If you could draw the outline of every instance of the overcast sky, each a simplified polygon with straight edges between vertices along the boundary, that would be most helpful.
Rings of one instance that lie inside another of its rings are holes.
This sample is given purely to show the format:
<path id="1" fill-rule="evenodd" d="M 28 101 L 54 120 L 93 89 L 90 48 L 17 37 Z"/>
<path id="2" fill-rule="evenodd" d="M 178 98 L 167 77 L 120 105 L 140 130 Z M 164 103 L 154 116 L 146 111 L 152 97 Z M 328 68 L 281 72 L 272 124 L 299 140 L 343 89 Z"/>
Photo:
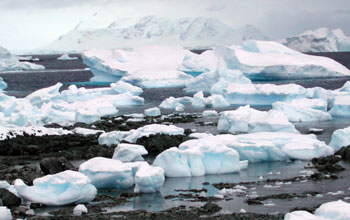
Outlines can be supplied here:
<path id="1" fill-rule="evenodd" d="M 138 18 L 146 15 L 173 16 L 177 17 L 202 16 L 217 17 L 225 23 L 235 28 L 248 24 L 254 25 L 269 37 L 276 39 L 294 35 L 309 29 L 313 29 L 321 27 L 342 28 L 346 35 L 350 35 L 350 0 L 0 0 L 0 45 L 11 50 L 19 50 L 32 49 L 44 46 L 71 30 L 82 20 L 88 19 L 96 12 L 103 16 L 116 17 L 133 17 Z"/>

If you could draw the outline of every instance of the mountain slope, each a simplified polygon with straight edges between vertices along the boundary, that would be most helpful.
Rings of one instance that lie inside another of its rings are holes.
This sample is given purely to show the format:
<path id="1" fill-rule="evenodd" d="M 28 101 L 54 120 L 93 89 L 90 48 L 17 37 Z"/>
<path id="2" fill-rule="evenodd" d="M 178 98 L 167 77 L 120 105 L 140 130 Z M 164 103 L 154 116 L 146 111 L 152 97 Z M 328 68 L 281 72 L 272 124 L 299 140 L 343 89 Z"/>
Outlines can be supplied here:
<path id="1" fill-rule="evenodd" d="M 286 46 L 298 51 L 303 52 L 331 52 L 350 51 L 350 37 L 346 36 L 341 29 L 337 29 L 319 28 L 320 29 L 304 31 L 305 32 L 294 37 L 290 37 L 279 41 Z"/>
<path id="2" fill-rule="evenodd" d="M 105 20 L 90 20 L 81 22 L 71 31 L 40 50 L 46 51 L 80 51 L 92 48 L 104 49 L 119 48 L 123 48 L 148 45 L 152 44 L 169 45 L 176 45 L 193 48 L 207 48 L 213 46 L 229 44 L 239 44 L 247 39 L 251 39 L 264 40 L 268 39 L 257 29 L 252 26 L 245 26 L 237 30 L 235 30 L 215 18 L 195 17 L 175 19 L 171 19 L 162 17 L 147 16 L 139 20 L 135 23 L 132 19 L 120 19 L 109 22 Z"/>

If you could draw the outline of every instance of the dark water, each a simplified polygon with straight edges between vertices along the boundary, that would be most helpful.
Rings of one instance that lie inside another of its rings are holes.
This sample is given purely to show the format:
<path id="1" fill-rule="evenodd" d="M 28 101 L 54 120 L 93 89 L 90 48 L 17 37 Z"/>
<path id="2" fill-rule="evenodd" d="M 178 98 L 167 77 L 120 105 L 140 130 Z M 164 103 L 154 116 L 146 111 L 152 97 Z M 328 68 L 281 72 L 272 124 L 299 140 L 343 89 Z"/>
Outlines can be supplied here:
<path id="1" fill-rule="evenodd" d="M 259 176 L 264 176 L 264 178 L 285 178 L 300 175 L 307 162 L 274 162 L 270 163 L 260 163 L 250 164 L 247 170 L 244 170 L 238 173 L 223 175 L 209 175 L 201 177 L 183 178 L 167 178 L 163 188 L 160 193 L 152 194 L 147 194 L 134 198 L 124 206 L 105 209 L 106 212 L 113 210 L 126 210 L 143 209 L 153 211 L 157 211 L 180 205 L 197 206 L 203 205 L 200 203 L 195 203 L 188 201 L 181 201 L 177 199 L 165 199 L 164 196 L 178 193 L 175 189 L 196 189 L 207 188 L 209 197 L 217 194 L 217 189 L 210 185 L 205 187 L 202 182 L 208 182 L 211 184 L 220 182 L 235 183 L 242 181 L 257 181 Z M 285 212 L 289 211 L 290 207 L 301 206 L 313 207 L 322 203 L 350 196 L 349 185 L 348 181 L 350 177 L 348 172 L 344 172 L 340 175 L 344 177 L 337 180 L 325 180 L 321 182 L 314 181 L 302 182 L 297 182 L 290 185 L 283 185 L 278 188 L 267 188 L 262 185 L 256 187 L 256 189 L 249 189 L 249 193 L 255 192 L 259 195 L 263 195 L 283 193 L 302 193 L 306 191 L 319 191 L 324 196 L 318 198 L 312 197 L 300 198 L 289 200 L 271 200 L 269 205 L 249 206 L 244 201 L 247 197 L 231 196 L 232 200 L 216 202 L 223 207 L 222 212 L 238 212 L 242 208 L 250 212 L 272 213 L 273 212 Z M 33 55 L 42 61 L 34 62 L 45 66 L 47 70 L 34 72 L 4 73 L 0 75 L 8 84 L 8 88 L 6 92 L 17 97 L 23 97 L 38 89 L 50 86 L 60 82 L 64 84 L 63 89 L 72 84 L 91 88 L 105 86 L 109 84 L 97 84 L 87 83 L 92 76 L 92 74 L 89 70 L 85 70 L 86 66 L 82 62 L 80 55 L 74 55 L 80 59 L 71 61 L 57 61 L 58 55 Z M 143 112 L 145 108 L 153 107 L 159 105 L 161 101 L 170 96 L 178 97 L 187 96 L 192 96 L 192 94 L 187 94 L 180 88 L 169 88 L 165 89 L 145 89 L 142 96 L 145 98 L 145 106 L 118 109 L 120 114 Z M 350 119 L 336 118 L 328 122 L 300 123 L 295 124 L 298 130 L 302 133 L 307 133 L 309 128 L 323 128 L 325 133 L 319 134 L 317 138 L 328 143 L 334 130 L 346 127 L 350 125 Z M 318 86 L 328 89 L 335 89 L 341 87 L 349 78 L 339 78 L 335 79 L 323 79 L 276 81 L 270 81 L 276 84 L 296 83 L 308 88 Z M 194 129 L 198 132 L 209 132 L 217 135 L 218 132 L 215 126 L 199 126 L 195 123 L 177 124 L 177 126 Z M 325 55 L 334 59 L 342 63 L 349 68 L 350 62 L 350 53 L 326 53 L 320 55 Z M 199 119 L 199 121 L 212 122 L 218 122 L 218 116 L 206 119 Z M 185 112 L 201 112 L 206 109 L 194 109 L 187 107 Z M 327 192 L 334 192 L 340 190 L 344 191 L 344 194 L 338 195 L 328 195 Z M 239 106 L 233 106 L 223 109 L 216 109 L 220 111 L 237 108 Z M 263 110 L 267 110 L 271 106 L 259 106 L 258 109 Z M 164 110 L 163 114 L 172 112 Z M 100 191 L 100 193 L 110 193 L 110 192 Z M 350 168 L 350 164 L 343 165 Z M 122 192 L 115 192 L 116 196 Z"/>

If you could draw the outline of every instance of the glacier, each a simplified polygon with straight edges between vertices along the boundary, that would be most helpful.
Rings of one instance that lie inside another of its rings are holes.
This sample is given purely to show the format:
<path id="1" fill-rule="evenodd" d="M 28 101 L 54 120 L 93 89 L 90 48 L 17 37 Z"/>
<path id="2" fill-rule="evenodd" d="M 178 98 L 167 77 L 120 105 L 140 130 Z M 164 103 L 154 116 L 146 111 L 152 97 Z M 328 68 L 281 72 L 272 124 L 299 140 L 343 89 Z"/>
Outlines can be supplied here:
<path id="1" fill-rule="evenodd" d="M 17 179 L 14 184 L 14 186 L 20 196 L 23 200 L 46 205 L 51 206 L 58 206 L 70 204 L 75 204 L 84 203 L 92 201 L 95 197 L 97 193 L 96 188 L 90 183 L 90 179 L 83 174 L 75 171 L 68 170 L 57 174 L 44 176 L 39 178 L 36 178 L 33 182 L 33 186 L 27 186 L 21 179 Z"/>
<path id="2" fill-rule="evenodd" d="M 214 149 L 227 148 L 232 149 L 238 152 L 240 160 L 247 160 L 251 162 L 280 161 L 297 160 L 309 160 L 315 157 L 318 157 L 330 155 L 334 153 L 334 149 L 323 142 L 318 140 L 315 135 L 305 135 L 293 133 L 279 132 L 255 132 L 257 133 L 242 134 L 236 135 L 226 134 L 213 136 L 209 136 L 184 142 L 179 147 L 180 151 L 200 148 L 207 149 Z M 174 161 L 178 156 L 174 153 L 172 154 Z"/>
<path id="3" fill-rule="evenodd" d="M 280 40 L 281 43 L 288 47 L 301 52 L 335 52 L 350 51 L 350 37 L 345 35 L 341 29 L 318 28 L 314 30 L 309 30 L 295 36 Z"/>
<path id="4" fill-rule="evenodd" d="M 25 70 L 41 70 L 45 69 L 45 67 L 41 65 L 34 64 L 29 62 L 20 62 L 18 57 L 17 57 L 13 55 L 6 49 L 0 46 L 0 72 L 22 71 Z"/>
<path id="5" fill-rule="evenodd" d="M 157 16 L 146 16 L 136 20 L 129 18 L 122 18 L 113 12 L 107 20 L 104 11 L 102 19 L 99 14 L 91 16 L 88 20 L 82 21 L 73 29 L 45 47 L 39 49 L 38 52 L 65 52 L 69 51 L 79 52 L 93 48 L 100 49 L 139 47 L 149 45 L 180 45 L 185 47 L 198 48 L 209 48 L 216 45 L 235 44 L 239 44 L 244 40 L 250 39 L 263 40 L 269 39 L 255 27 L 251 25 L 247 25 L 234 29 L 218 20 L 220 19 L 209 17 L 191 17 L 173 18 Z"/>
<path id="6" fill-rule="evenodd" d="M 272 132 L 276 131 L 281 132 L 285 132 L 298 133 L 293 124 L 289 122 L 287 117 L 285 116 L 283 112 L 278 110 L 262 111 L 257 110 L 248 106 L 242 106 L 235 110 L 221 112 L 217 127 L 219 132 L 224 133 L 228 132 L 233 134 L 238 133 L 249 133 L 266 131 L 267 132 Z"/>
<path id="7" fill-rule="evenodd" d="M 295 211 L 286 214 L 284 220 L 337 220 L 345 220 L 350 219 L 350 204 L 341 200 L 337 200 L 339 201 L 333 201 L 322 204 L 320 207 L 315 210 L 314 214 L 309 213 L 311 212 L 303 211 Z"/>
<path id="8" fill-rule="evenodd" d="M 342 147 L 350 145 L 350 127 L 347 127 L 343 129 L 339 129 L 333 132 L 329 146 L 333 147 L 335 152 L 339 150 Z"/>

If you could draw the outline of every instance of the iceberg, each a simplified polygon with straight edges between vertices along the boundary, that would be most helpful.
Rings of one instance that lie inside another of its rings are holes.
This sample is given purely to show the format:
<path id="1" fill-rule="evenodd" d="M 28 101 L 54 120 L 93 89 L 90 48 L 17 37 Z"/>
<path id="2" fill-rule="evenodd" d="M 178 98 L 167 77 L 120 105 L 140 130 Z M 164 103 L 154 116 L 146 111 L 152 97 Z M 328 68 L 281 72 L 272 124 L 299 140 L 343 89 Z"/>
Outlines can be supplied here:
<path id="1" fill-rule="evenodd" d="M 100 157 L 95 157 L 83 163 L 79 167 L 79 172 L 87 176 L 91 180 L 91 184 L 98 188 L 118 188 L 116 189 L 124 188 L 128 188 L 134 185 L 134 179 L 132 166 L 130 166 L 118 160 Z"/>
<path id="2" fill-rule="evenodd" d="M 41 65 L 34 64 L 29 62 L 20 62 L 18 58 L 10 53 L 8 50 L 0 46 L 0 72 L 18 71 L 27 70 L 41 70 L 45 69 L 45 67 Z"/>
<path id="3" fill-rule="evenodd" d="M 284 113 L 290 122 L 299 122 L 320 121 L 330 121 L 332 118 L 331 114 L 328 113 L 321 110 L 317 110 L 312 108 L 304 107 L 294 103 L 278 102 L 276 102 L 272 104 L 272 109 L 280 111 Z"/>
<path id="4" fill-rule="evenodd" d="M 12 215 L 11 210 L 4 206 L 0 206 L 0 220 L 11 220 L 13 219 Z"/>
<path id="5" fill-rule="evenodd" d="M 111 50 L 90 50 L 83 52 L 82 57 L 84 61 L 90 68 L 94 75 L 91 81 L 114 82 L 121 80 L 143 88 L 176 87 L 183 87 L 187 81 L 193 78 L 192 76 L 176 70 L 177 68 L 182 62 L 185 55 L 186 54 L 191 52 L 180 47 L 172 46 L 147 46 L 126 50 L 119 49 Z"/>
<path id="6" fill-rule="evenodd" d="M 260 132 L 264 131 L 269 132 L 285 132 L 298 133 L 293 124 L 289 122 L 287 118 L 282 111 L 276 110 L 271 110 L 267 112 L 263 111 L 259 111 L 254 109 L 248 105 L 246 106 L 240 106 L 237 110 L 221 112 L 217 127 L 219 132 L 239 133 L 245 133 Z"/>
<path id="7" fill-rule="evenodd" d="M 115 149 L 112 159 L 118 160 L 123 162 L 127 162 L 142 161 L 143 159 L 142 155 L 144 155 L 148 154 L 147 150 L 142 145 L 132 144 L 120 143 Z"/>
<path id="8" fill-rule="evenodd" d="M 153 165 L 158 166 L 164 169 L 165 175 L 168 177 L 179 177 L 202 176 L 208 174 L 220 174 L 238 172 L 242 169 L 248 166 L 248 161 L 240 161 L 240 157 L 236 150 L 223 146 L 218 147 L 216 146 L 208 146 L 210 145 L 203 146 L 199 146 L 194 146 L 190 149 L 181 149 L 173 147 L 164 151 L 158 155 L 154 161 Z"/>
<path id="9" fill-rule="evenodd" d="M 259 80 L 275 80 L 294 79 L 313 78 L 336 77 L 350 76 L 350 70 L 339 63 L 329 58 L 303 54 L 288 48 L 276 42 L 268 41 L 245 41 L 242 46 L 222 46 L 214 48 L 214 52 L 223 58 L 228 69 L 239 69 L 245 76 L 254 81 Z"/>
<path id="10" fill-rule="evenodd" d="M 158 107 L 154 107 L 154 108 L 145 109 L 144 114 L 147 116 L 152 117 L 156 117 L 161 115 L 161 112 L 159 108 Z"/>
<path id="11" fill-rule="evenodd" d="M 350 145 L 350 127 L 346 127 L 348 128 L 340 129 L 339 129 L 333 132 L 329 146 L 333 147 L 335 152 L 339 150 L 342 147 Z"/>
<path id="12" fill-rule="evenodd" d="M 189 140 L 180 144 L 179 149 L 180 151 L 189 149 L 208 148 L 220 149 L 221 148 L 229 148 L 238 152 L 240 160 L 247 160 L 251 162 L 279 161 L 298 160 L 309 160 L 315 157 L 327 156 L 334 153 L 334 149 L 321 141 L 317 140 L 316 136 L 312 134 L 308 135 L 296 134 L 297 133 L 274 132 L 259 132 L 255 133 L 235 135 L 227 134 L 222 135 L 210 136 L 198 139 Z"/>
<path id="13" fill-rule="evenodd" d="M 297 99 L 293 100 L 290 102 L 288 103 L 294 106 L 304 107 L 305 108 L 309 108 L 326 112 L 327 111 L 327 107 L 328 105 L 327 100 L 314 98 L 304 98 L 300 99 Z"/>
<path id="14" fill-rule="evenodd" d="M 192 103 L 192 107 L 197 108 L 213 107 L 214 108 L 222 108 L 230 106 L 230 105 L 223 96 L 219 94 L 215 94 L 208 97 L 204 97 L 204 95 L 202 91 L 199 92 L 198 92 L 193 96 Z"/>
<path id="15" fill-rule="evenodd" d="M 143 166 L 136 172 L 135 179 L 135 185 L 134 192 L 139 193 L 137 192 L 148 193 L 153 193 L 159 191 L 160 189 L 163 185 L 165 180 L 164 171 L 161 167 L 147 166 Z"/>
<path id="16" fill-rule="evenodd" d="M 306 211 L 295 211 L 286 214 L 284 220 L 337 220 L 345 220 L 350 219 L 350 204 L 341 200 L 337 200 L 339 201 L 333 201 L 322 204 L 319 208 L 316 209 L 314 214 L 312 214 Z"/>
<path id="17" fill-rule="evenodd" d="M 350 37 L 345 35 L 341 29 L 319 28 L 315 30 L 309 30 L 302 33 L 293 37 L 289 37 L 280 41 L 283 44 L 288 47 L 301 52 L 333 52 L 350 51 Z"/>
<path id="18" fill-rule="evenodd" d="M 175 98 L 171 96 L 161 102 L 159 106 L 160 108 L 169 109 L 184 108 L 184 104 L 188 104 L 192 103 L 193 98 L 189 97 L 183 97 Z"/>
<path id="19" fill-rule="evenodd" d="M 74 207 L 73 211 L 73 215 L 76 216 L 81 216 L 84 212 L 85 214 L 88 213 L 88 210 L 85 205 L 81 204 L 78 204 L 78 205 Z"/>
<path id="20" fill-rule="evenodd" d="M 332 98 L 331 103 L 332 108 L 331 108 L 329 112 L 332 116 L 337 117 L 350 117 L 350 96 L 348 95 L 346 96 L 337 96 Z"/>
<path id="21" fill-rule="evenodd" d="M 83 174 L 75 171 L 68 170 L 54 175 L 49 175 L 39 178 L 35 179 L 33 182 L 33 186 L 27 186 L 21 179 L 17 179 L 14 185 L 20 197 L 26 201 L 29 201 L 34 203 L 38 203 L 50 206 L 58 206 L 70 204 L 75 204 L 84 203 L 92 201 L 95 197 L 97 193 L 96 189 L 90 182 L 89 178 Z"/>

